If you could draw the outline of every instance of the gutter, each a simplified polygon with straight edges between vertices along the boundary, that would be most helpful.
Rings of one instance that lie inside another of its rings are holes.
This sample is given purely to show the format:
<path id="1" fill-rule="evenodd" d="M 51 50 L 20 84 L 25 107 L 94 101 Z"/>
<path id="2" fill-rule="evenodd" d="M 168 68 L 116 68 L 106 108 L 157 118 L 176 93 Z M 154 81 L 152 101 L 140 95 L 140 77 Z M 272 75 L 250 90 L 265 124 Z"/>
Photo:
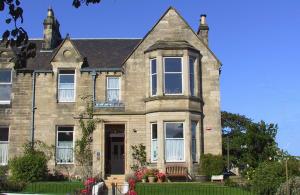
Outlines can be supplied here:
<path id="1" fill-rule="evenodd" d="M 116 68 L 118 67 L 114 68 L 115 67 L 111 68 L 84 68 L 79 70 L 82 72 L 121 72 L 124 70 L 121 68 Z"/>
<path id="2" fill-rule="evenodd" d="M 36 73 L 53 73 L 53 71 L 49 70 L 35 70 L 37 71 L 33 71 L 32 74 L 33 78 L 32 76 L 32 109 L 31 107 L 32 113 L 31 130 L 31 144 L 32 148 L 34 147 L 35 133 L 35 109 L 36 111 L 35 102 L 35 94 L 36 78 Z"/>

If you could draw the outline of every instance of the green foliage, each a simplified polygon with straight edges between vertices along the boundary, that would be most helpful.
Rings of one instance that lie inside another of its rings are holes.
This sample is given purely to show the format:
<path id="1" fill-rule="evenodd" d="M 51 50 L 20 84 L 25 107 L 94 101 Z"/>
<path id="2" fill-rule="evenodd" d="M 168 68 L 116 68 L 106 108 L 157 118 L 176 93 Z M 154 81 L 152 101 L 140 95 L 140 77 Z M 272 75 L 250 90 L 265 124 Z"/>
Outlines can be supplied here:
<path id="1" fill-rule="evenodd" d="M 0 166 L 0 181 L 5 178 L 8 172 L 8 166 Z"/>
<path id="2" fill-rule="evenodd" d="M 132 158 L 134 159 L 134 163 L 131 167 L 131 168 L 133 171 L 137 171 L 139 168 L 147 166 L 149 164 L 146 159 L 146 147 L 142 144 L 138 144 L 140 145 L 131 145 L 132 153 Z"/>
<path id="3" fill-rule="evenodd" d="M 11 172 L 11 179 L 15 181 L 29 182 L 43 180 L 46 176 L 48 172 L 47 165 L 47 160 L 48 162 L 46 155 L 42 152 L 36 151 L 32 151 L 28 153 L 23 154 L 25 155 L 24 156 L 18 157 L 16 157 L 9 161 L 9 168 Z"/>
<path id="4" fill-rule="evenodd" d="M 242 171 L 248 167 L 255 168 L 262 162 L 270 159 L 274 160 L 279 159 L 279 155 L 280 151 L 275 140 L 276 134 L 277 134 L 278 126 L 274 124 L 268 124 L 263 121 L 256 123 L 250 119 L 242 115 L 225 112 L 222 112 L 222 118 L 223 140 L 223 154 L 226 155 L 227 153 L 227 137 L 229 137 L 229 142 L 230 164 L 236 167 L 239 167 Z"/>
<path id="5" fill-rule="evenodd" d="M 255 170 L 255 173 L 253 174 L 253 178 L 251 182 L 253 186 L 254 190 L 260 194 L 274 194 L 281 183 L 285 180 L 284 173 L 284 167 L 282 163 L 276 162 L 263 162 L 265 163 L 261 163 Z"/>
<path id="6" fill-rule="evenodd" d="M 71 192 L 73 192 L 79 189 L 83 189 L 84 187 L 83 183 L 81 182 L 76 181 L 76 182 L 61 181 L 57 182 L 50 182 L 46 181 L 48 182 L 36 182 L 28 184 L 26 187 L 22 192 L 26 193 L 27 195 L 28 193 L 35 194 L 74 194 Z"/>
<path id="7" fill-rule="evenodd" d="M 24 182 L 10 180 L 6 180 L 2 182 L 0 182 L 0 193 L 1 191 L 6 192 L 20 192 L 26 187 L 26 183 Z"/>
<path id="8" fill-rule="evenodd" d="M 276 195 L 285 195 L 290 194 L 295 195 L 293 194 L 297 195 L 300 194 L 300 177 L 294 177 L 290 179 L 289 178 L 288 182 L 286 182 L 282 183 L 278 189 L 277 190 Z"/>
<path id="9" fill-rule="evenodd" d="M 82 175 L 87 178 L 91 176 L 92 174 L 92 141 L 93 143 L 92 135 L 96 127 L 96 121 L 93 117 L 93 104 L 91 100 L 86 98 L 91 98 L 88 96 L 81 99 L 85 100 L 87 99 L 87 108 L 86 113 L 87 111 L 88 118 L 86 121 L 82 118 L 80 118 L 79 122 L 81 130 L 81 135 L 82 135 L 80 139 L 76 140 L 75 147 L 75 156 L 77 161 L 81 167 Z"/>
<path id="10" fill-rule="evenodd" d="M 224 161 L 221 155 L 203 154 L 201 157 L 200 162 L 200 166 L 199 173 L 203 175 L 206 175 L 211 177 L 213 175 L 218 175 L 222 174 L 222 173 L 224 169 Z"/>

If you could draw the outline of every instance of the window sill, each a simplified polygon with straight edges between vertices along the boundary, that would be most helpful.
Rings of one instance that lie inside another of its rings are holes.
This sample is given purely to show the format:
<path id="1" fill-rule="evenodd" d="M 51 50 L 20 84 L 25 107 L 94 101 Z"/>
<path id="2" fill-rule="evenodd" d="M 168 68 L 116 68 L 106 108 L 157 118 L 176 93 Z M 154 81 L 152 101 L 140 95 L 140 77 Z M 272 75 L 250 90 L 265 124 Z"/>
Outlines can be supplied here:
<path id="1" fill-rule="evenodd" d="M 202 99 L 198 97 L 193 96 L 177 95 L 163 95 L 159 96 L 152 96 L 144 99 L 145 102 L 148 102 L 158 100 L 189 100 L 203 103 Z"/>
<path id="2" fill-rule="evenodd" d="M 10 105 L 11 103 L 11 101 L 0 101 L 0 105 Z"/>
<path id="3" fill-rule="evenodd" d="M 74 165 L 74 162 L 67 163 L 61 162 L 63 163 L 58 163 L 58 162 L 55 164 L 60 165 Z"/>

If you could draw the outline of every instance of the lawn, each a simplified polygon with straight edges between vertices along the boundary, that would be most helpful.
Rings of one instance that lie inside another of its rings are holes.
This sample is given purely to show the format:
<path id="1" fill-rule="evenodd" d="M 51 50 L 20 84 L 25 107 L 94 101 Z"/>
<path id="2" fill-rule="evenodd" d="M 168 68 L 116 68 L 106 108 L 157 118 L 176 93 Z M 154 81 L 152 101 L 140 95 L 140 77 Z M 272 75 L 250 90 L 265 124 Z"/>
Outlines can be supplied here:
<path id="1" fill-rule="evenodd" d="M 184 183 L 180 182 L 182 183 L 152 183 L 154 184 L 145 183 L 147 184 L 139 183 L 136 186 L 136 190 L 138 194 L 139 195 L 200 195 L 198 194 L 205 195 L 251 195 L 252 193 L 239 188 L 228 187 L 226 186 L 216 184 L 198 183 L 194 182 Z"/>
<path id="2" fill-rule="evenodd" d="M 84 187 L 84 185 L 80 182 L 72 182 L 64 181 L 61 181 L 57 182 L 35 182 L 27 185 L 25 189 L 24 188 L 23 193 L 27 193 L 46 194 L 57 194 L 55 195 L 64 194 L 64 195 L 67 193 L 73 194 L 73 192 L 77 189 L 83 189 Z"/>

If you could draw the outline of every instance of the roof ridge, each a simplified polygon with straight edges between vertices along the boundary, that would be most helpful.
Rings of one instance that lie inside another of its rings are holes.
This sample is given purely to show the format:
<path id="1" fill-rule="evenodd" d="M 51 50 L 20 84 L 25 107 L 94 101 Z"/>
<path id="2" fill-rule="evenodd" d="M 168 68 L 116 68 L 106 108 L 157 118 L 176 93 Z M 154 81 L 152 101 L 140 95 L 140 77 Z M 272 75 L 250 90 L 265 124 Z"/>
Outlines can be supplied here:
<path id="1" fill-rule="evenodd" d="M 143 38 L 141 38 L 69 38 L 72 40 L 139 40 Z M 34 40 L 32 41 L 37 40 L 43 40 L 43 38 L 29 38 L 29 40 Z"/>

